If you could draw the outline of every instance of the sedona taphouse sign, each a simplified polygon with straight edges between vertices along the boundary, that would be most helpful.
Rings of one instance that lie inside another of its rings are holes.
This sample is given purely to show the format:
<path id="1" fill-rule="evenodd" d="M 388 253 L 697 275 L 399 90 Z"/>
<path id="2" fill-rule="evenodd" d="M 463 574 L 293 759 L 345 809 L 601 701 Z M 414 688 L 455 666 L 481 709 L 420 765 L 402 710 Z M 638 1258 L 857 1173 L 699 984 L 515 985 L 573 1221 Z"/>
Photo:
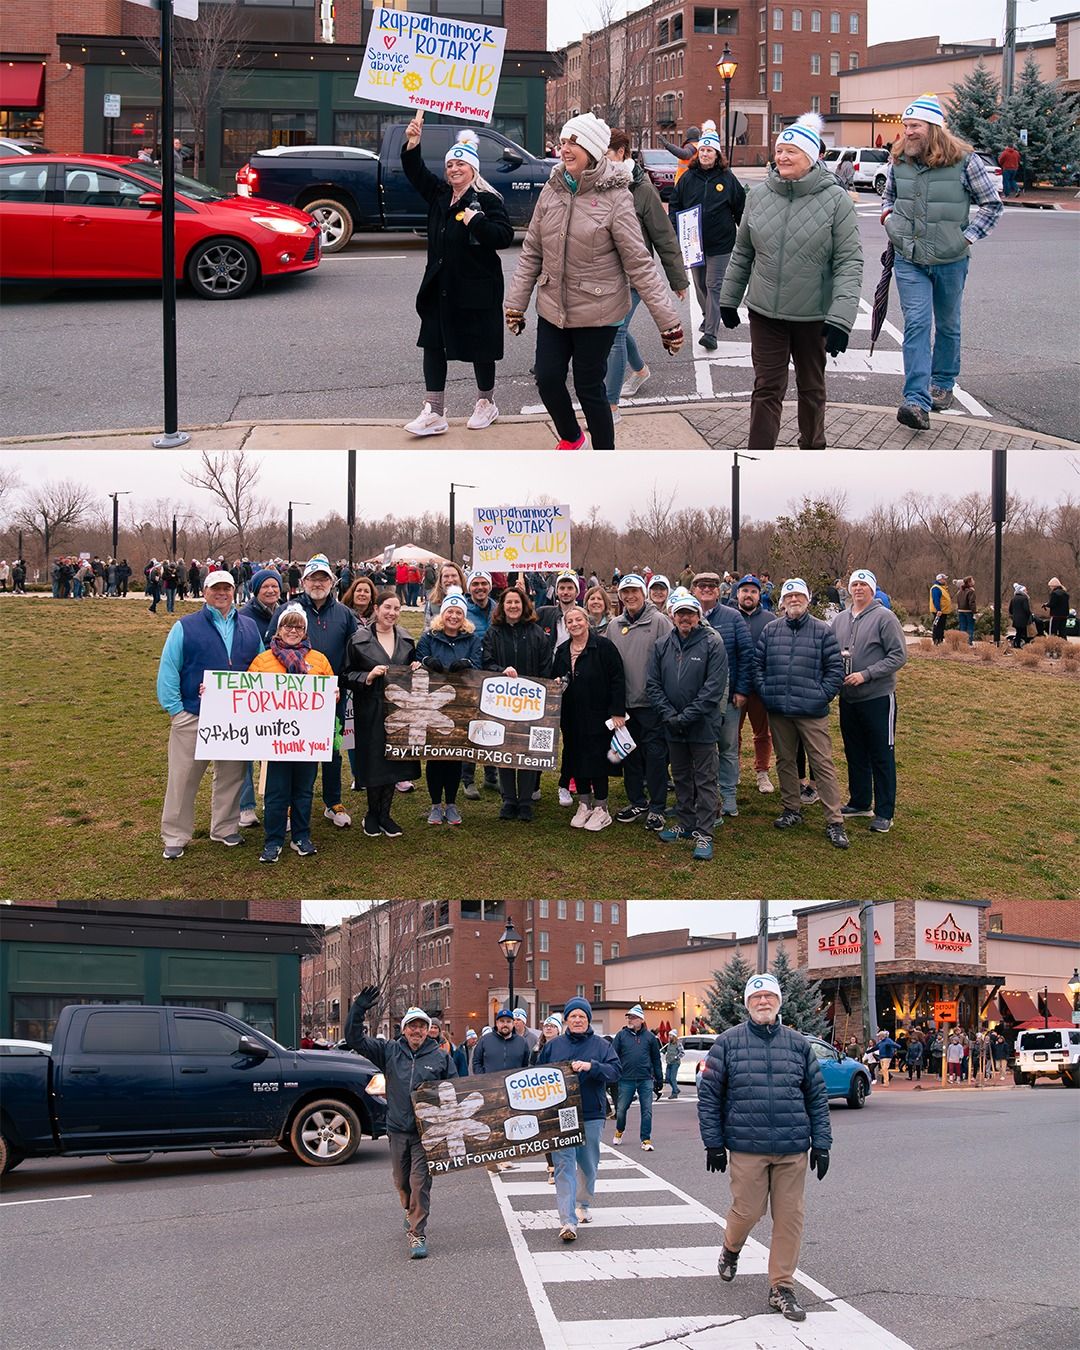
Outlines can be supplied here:
<path id="1" fill-rule="evenodd" d="M 916 931 L 916 959 L 954 964 L 979 964 L 979 909 L 973 906 L 948 903 L 918 901 L 916 905 L 915 925 Z"/>
<path id="2" fill-rule="evenodd" d="M 858 907 L 845 911 L 833 911 L 807 918 L 808 967 L 857 964 L 861 954 L 861 939 Z M 874 908 L 874 937 L 875 957 L 877 961 L 891 961 L 895 959 L 894 911 L 892 904 L 882 904 Z"/>

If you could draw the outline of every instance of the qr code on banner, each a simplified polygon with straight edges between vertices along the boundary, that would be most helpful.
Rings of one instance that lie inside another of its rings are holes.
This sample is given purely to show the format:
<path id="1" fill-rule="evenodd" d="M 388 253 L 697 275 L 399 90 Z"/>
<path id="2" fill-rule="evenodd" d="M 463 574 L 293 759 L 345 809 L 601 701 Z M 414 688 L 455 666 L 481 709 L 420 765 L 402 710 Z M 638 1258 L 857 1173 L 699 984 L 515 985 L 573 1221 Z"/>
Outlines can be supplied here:
<path id="1" fill-rule="evenodd" d="M 578 1129 L 578 1112 L 576 1107 L 559 1108 L 559 1126 L 561 1131 L 574 1130 Z"/>
<path id="2" fill-rule="evenodd" d="M 529 746 L 530 751 L 551 752 L 554 747 L 554 728 L 542 727 L 534 727 L 530 729 Z"/>

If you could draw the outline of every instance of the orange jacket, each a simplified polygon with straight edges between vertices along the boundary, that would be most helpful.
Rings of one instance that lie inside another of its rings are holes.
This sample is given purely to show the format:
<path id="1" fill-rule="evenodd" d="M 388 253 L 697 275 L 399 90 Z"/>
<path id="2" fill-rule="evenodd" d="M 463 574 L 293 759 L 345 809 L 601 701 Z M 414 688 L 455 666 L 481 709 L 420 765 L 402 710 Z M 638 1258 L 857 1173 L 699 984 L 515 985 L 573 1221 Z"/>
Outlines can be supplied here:
<path id="1" fill-rule="evenodd" d="M 249 667 L 249 671 L 280 674 L 285 672 L 284 666 L 278 659 L 271 650 L 266 650 L 255 657 Z M 324 654 L 313 649 L 307 653 L 306 662 L 309 673 L 326 676 L 333 676 L 333 670 Z"/>

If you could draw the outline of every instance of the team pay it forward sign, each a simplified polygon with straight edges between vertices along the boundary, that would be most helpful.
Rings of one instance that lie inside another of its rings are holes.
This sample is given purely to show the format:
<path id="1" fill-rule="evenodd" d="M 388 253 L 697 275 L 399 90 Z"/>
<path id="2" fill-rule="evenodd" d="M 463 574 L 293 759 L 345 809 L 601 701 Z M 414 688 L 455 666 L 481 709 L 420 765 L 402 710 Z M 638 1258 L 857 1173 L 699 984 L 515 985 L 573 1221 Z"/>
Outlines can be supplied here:
<path id="1" fill-rule="evenodd" d="M 569 505 L 552 506 L 506 506 L 473 508 L 473 566 L 491 570 L 557 571 L 571 566 L 571 518 Z"/>
<path id="2" fill-rule="evenodd" d="M 373 15 L 364 61 L 354 93 L 355 97 L 486 123 L 491 121 L 504 54 L 507 29 L 377 6 Z"/>
<path id="3" fill-rule="evenodd" d="M 470 670 L 443 674 L 391 666 L 386 683 L 385 754 L 388 759 L 435 759 L 466 761 L 507 769 L 541 771 L 557 768 L 562 682 Z"/>
<path id="4" fill-rule="evenodd" d="M 584 1144 L 579 1078 L 567 1062 L 426 1084 L 413 1092 L 413 1103 L 430 1171 L 439 1174 L 531 1156 L 540 1156 L 557 1149 Z"/>
<path id="5" fill-rule="evenodd" d="M 310 674 L 296 675 L 282 672 L 206 671 L 203 676 L 204 690 L 201 698 L 195 758 L 200 760 L 325 761 L 332 759 L 337 685 L 336 677 Z"/>

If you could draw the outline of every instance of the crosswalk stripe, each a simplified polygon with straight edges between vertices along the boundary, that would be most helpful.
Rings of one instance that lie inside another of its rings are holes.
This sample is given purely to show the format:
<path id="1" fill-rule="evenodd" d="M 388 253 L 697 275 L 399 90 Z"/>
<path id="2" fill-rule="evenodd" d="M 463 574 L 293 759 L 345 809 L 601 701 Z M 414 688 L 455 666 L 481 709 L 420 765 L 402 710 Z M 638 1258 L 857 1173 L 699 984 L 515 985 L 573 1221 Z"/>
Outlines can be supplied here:
<path id="1" fill-rule="evenodd" d="M 583 1248 L 555 1251 L 533 1250 L 533 1258 L 541 1278 L 548 1284 L 582 1281 L 690 1278 L 712 1278 L 716 1276 L 717 1266 L 722 1250 L 721 1246 L 665 1247 L 593 1251 Z M 746 1262 L 740 1261 L 740 1274 L 761 1274 L 767 1270 L 767 1254 L 761 1249 L 746 1253 Z"/>
<path id="2" fill-rule="evenodd" d="M 713 1314 L 692 1318 L 668 1318 L 562 1322 L 561 1328 L 565 1350 L 634 1350 L 641 1346 L 677 1345 L 684 1350 L 782 1350 L 909 1350 L 905 1343 L 842 1303 L 835 1303 L 824 1309 L 812 1312 L 804 1323 L 794 1324 L 772 1314 L 746 1318 Z"/>
<path id="3" fill-rule="evenodd" d="M 608 1193 L 630 1191 L 660 1191 L 668 1189 L 668 1183 L 661 1178 L 650 1175 L 643 1178 L 628 1178 L 597 1180 L 596 1193 Z M 504 1181 L 503 1185 L 510 1195 L 534 1195 L 549 1194 L 552 1190 L 545 1181 Z"/>
<path id="4" fill-rule="evenodd" d="M 681 1204 L 669 1206 L 665 1205 L 620 1207 L 610 1206 L 592 1207 L 592 1228 L 688 1225 L 713 1225 L 718 1223 L 717 1217 L 707 1210 Z M 560 1222 L 557 1210 L 514 1210 L 515 1218 L 525 1231 L 558 1229 Z"/>
<path id="5" fill-rule="evenodd" d="M 642 1164 L 631 1160 L 610 1159 L 602 1158 L 599 1164 L 599 1170 L 621 1170 L 632 1169 L 642 1170 Z M 547 1168 L 547 1161 L 520 1161 L 513 1164 L 513 1172 L 545 1172 Z"/>

